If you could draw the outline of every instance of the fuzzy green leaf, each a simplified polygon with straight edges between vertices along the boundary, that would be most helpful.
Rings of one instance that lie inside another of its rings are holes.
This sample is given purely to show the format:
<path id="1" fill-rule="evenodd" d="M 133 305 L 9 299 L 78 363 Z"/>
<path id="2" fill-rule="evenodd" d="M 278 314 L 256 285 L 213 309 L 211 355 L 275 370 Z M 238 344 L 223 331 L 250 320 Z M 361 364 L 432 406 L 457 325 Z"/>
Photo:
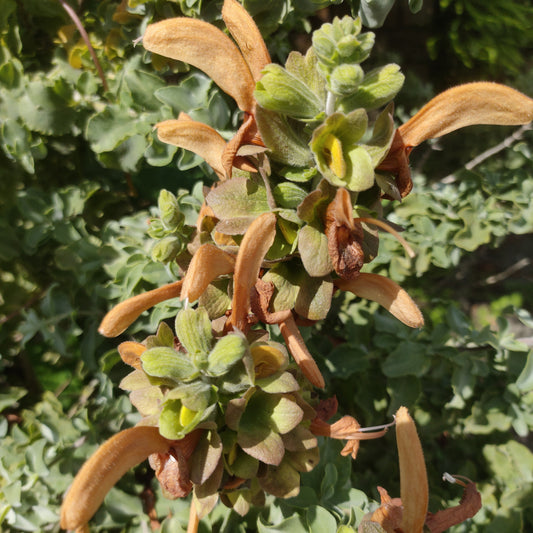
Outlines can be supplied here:
<path id="1" fill-rule="evenodd" d="M 244 354 L 248 348 L 248 344 L 246 340 L 242 335 L 236 333 L 234 334 L 229 334 L 219 339 L 214 347 L 208 356 L 208 362 L 206 370 L 206 374 L 216 377 L 222 376 L 236 363 L 241 360 Z"/>
<path id="2" fill-rule="evenodd" d="M 276 64 L 269 64 L 262 72 L 262 77 L 257 82 L 254 94 L 257 101 L 262 108 L 298 119 L 311 119 L 321 112 L 323 105 L 318 98 L 305 83 L 282 67 Z"/>
<path id="3" fill-rule="evenodd" d="M 168 347 L 155 347 L 145 351 L 141 356 L 142 365 L 145 372 L 151 376 L 170 379 L 178 381 L 187 381 L 193 379 L 198 375 L 198 371 L 188 356 L 178 352 L 172 348 Z"/>
<path id="4" fill-rule="evenodd" d="M 176 333 L 180 342 L 185 348 L 192 358 L 198 359 L 200 365 L 202 361 L 207 360 L 207 355 L 211 350 L 213 342 L 213 337 L 211 329 L 211 324 L 207 312 L 204 308 L 199 307 L 195 310 L 190 308 L 181 310 L 176 316 L 175 325 Z"/>
<path id="5" fill-rule="evenodd" d="M 313 277 L 322 277 L 328 274 L 334 269 L 328 251 L 328 241 L 326 235 L 321 231 L 312 225 L 307 224 L 299 231 L 298 238 L 298 249 L 304 267 L 308 274 Z"/>
<path id="6" fill-rule="evenodd" d="M 221 183 L 208 194 L 206 198 L 207 204 L 212 208 L 214 213 L 217 218 L 223 221 L 229 219 L 236 219 L 245 221 L 246 225 L 243 229 L 243 234 L 247 227 L 260 214 L 270 211 L 265 186 L 261 179 L 254 178 L 250 179 L 242 176 L 237 176 L 232 179 Z"/>

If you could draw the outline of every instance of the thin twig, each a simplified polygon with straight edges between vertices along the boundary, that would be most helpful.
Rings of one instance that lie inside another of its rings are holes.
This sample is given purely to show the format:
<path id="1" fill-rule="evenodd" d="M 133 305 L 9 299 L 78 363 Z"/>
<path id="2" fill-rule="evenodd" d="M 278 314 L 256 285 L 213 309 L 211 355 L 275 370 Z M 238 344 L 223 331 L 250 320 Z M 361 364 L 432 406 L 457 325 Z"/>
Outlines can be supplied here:
<path id="1" fill-rule="evenodd" d="M 68 3 L 64 0 L 58 0 L 73 22 L 77 28 L 88 49 L 96 68 L 99 76 L 101 80 L 105 91 L 108 92 L 108 85 L 105 77 L 104 72 L 93 47 L 90 41 L 89 37 L 78 16 Z"/>
<path id="2" fill-rule="evenodd" d="M 509 267 L 503 271 L 497 274 L 489 276 L 485 280 L 480 283 L 480 285 L 492 285 L 500 282 L 508 278 L 513 275 L 517 272 L 527 267 L 532 264 L 532 259 L 528 257 L 523 258 Z"/>
<path id="3" fill-rule="evenodd" d="M 14 318 L 20 314 L 25 310 L 31 307 L 43 296 L 46 291 L 42 290 L 33 296 L 24 304 L 19 308 L 7 315 L 0 317 L 0 325 L 2 325 L 13 318 Z"/>
<path id="4" fill-rule="evenodd" d="M 513 134 L 509 136 L 501 142 L 478 155 L 463 167 L 467 170 L 471 170 L 487 159 L 501 151 L 511 146 L 515 142 L 521 139 L 525 132 L 533 128 L 533 124 L 529 123 L 522 126 L 513 132 Z M 441 180 L 442 183 L 447 184 L 454 183 L 457 178 L 454 172 Z"/>

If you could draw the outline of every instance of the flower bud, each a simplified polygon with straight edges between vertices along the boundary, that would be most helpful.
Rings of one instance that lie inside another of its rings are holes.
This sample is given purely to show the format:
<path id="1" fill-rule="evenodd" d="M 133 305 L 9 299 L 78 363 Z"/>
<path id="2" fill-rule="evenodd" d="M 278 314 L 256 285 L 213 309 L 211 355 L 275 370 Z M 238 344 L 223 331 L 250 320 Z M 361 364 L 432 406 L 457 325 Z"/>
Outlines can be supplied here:
<path id="1" fill-rule="evenodd" d="M 329 77 L 328 84 L 331 92 L 340 96 L 346 96 L 355 92 L 364 77 L 363 69 L 358 64 L 345 64 L 334 68 L 333 71 Z"/>
<path id="2" fill-rule="evenodd" d="M 180 254 L 184 247 L 183 242 L 178 237 L 172 236 L 167 236 L 156 243 L 152 249 L 151 256 L 152 260 L 158 262 L 167 263 L 173 260 L 176 256 Z"/>
<path id="3" fill-rule="evenodd" d="M 313 33 L 313 47 L 319 60 L 324 70 L 331 72 L 333 68 L 342 64 L 355 64 L 360 63 L 366 59 L 369 55 L 374 43 L 375 36 L 371 31 L 360 35 L 361 25 L 360 18 L 354 19 L 346 15 L 343 19 L 335 18 L 331 24 L 325 24 Z"/>
<path id="4" fill-rule="evenodd" d="M 158 205 L 159 208 L 161 221 L 166 229 L 174 231 L 180 227 L 184 220 L 184 216 L 180 211 L 178 201 L 175 195 L 164 189 L 159 192 Z"/>

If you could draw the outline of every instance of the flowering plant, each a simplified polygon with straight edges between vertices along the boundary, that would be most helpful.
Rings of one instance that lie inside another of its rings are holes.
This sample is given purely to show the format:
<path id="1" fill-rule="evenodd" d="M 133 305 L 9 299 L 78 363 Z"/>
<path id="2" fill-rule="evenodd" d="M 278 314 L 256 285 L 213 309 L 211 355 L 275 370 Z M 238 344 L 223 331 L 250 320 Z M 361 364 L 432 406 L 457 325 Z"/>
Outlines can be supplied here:
<path id="1" fill-rule="evenodd" d="M 312 387 L 322 389 L 326 383 L 300 332 L 299 324 L 311 324 L 327 317 L 335 291 L 346 291 L 379 303 L 407 326 L 423 327 L 423 315 L 409 295 L 392 280 L 363 270 L 378 254 L 379 228 L 395 235 L 410 256 L 414 253 L 395 228 L 381 217 L 384 198 L 399 201 L 413 189 L 408 162 L 410 151 L 422 142 L 473 124 L 528 124 L 533 118 L 533 100 L 511 88 L 483 81 L 455 87 L 435 97 L 405 124 L 395 128 L 392 101 L 405 79 L 398 65 L 390 64 L 365 72 L 361 65 L 371 53 L 375 34 L 363 33 L 360 19 L 336 19 L 315 31 L 308 53 L 291 52 L 284 67 L 272 63 L 266 46 L 252 18 L 236 0 L 225 0 L 221 15 L 233 39 L 208 22 L 186 18 L 169 19 L 147 26 L 142 45 L 154 54 L 189 63 L 204 71 L 235 101 L 242 114 L 242 123 L 229 142 L 213 128 L 184 115 L 156 124 L 160 140 L 193 151 L 205 159 L 220 180 L 209 190 L 195 226 L 186 225 L 179 198 L 164 190 L 159 197 L 160 218 L 151 221 L 151 234 L 159 240 L 157 257 L 182 267 L 182 279 L 120 303 L 103 319 L 99 332 L 110 337 L 119 335 L 144 311 L 164 300 L 178 296 L 185 302 L 172 329 L 165 323 L 142 343 L 126 342 L 119 346 L 120 357 L 134 369 L 120 384 L 142 416 L 139 424 L 112 437 L 85 464 L 65 498 L 61 524 L 68 529 L 83 528 L 117 479 L 128 469 L 148 457 L 166 496 L 176 498 L 193 493 L 189 528 L 195 532 L 199 519 L 212 510 L 219 500 L 243 516 L 268 493 L 285 499 L 299 493 L 300 473 L 312 470 L 319 461 L 317 435 L 347 440 L 342 453 L 356 457 L 360 440 L 383 436 L 389 426 L 363 429 L 352 416 L 328 423 L 338 408 L 334 399 L 319 401 Z M 421 532 L 425 525 L 435 532 L 468 518 L 479 509 L 474 496 L 467 513 L 452 511 L 441 521 L 427 517 L 427 483 L 420 444 L 411 417 L 401 408 L 396 419 L 401 472 L 410 490 L 402 490 L 403 511 L 383 492 L 383 506 L 360 525 L 363 531 L 379 527 L 386 531 Z M 286 345 L 274 342 L 271 332 L 278 327 Z"/>

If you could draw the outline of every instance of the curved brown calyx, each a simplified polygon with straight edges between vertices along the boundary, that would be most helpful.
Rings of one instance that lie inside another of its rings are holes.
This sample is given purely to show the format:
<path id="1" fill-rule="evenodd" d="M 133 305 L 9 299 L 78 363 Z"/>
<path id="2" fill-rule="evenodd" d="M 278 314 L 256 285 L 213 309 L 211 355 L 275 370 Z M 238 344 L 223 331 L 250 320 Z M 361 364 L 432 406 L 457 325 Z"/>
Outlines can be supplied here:
<path id="1" fill-rule="evenodd" d="M 275 288 L 273 282 L 266 282 L 259 278 L 252 290 L 250 300 L 251 309 L 255 316 L 262 322 L 266 324 L 278 324 L 286 320 L 292 315 L 292 311 L 289 309 L 282 310 L 275 312 L 270 312 L 269 308 L 271 300 L 274 294 Z"/>
<path id="2" fill-rule="evenodd" d="M 396 185 L 402 198 L 408 195 L 411 191 L 413 186 L 409 164 L 409 155 L 413 147 L 405 144 L 402 136 L 401 129 L 397 129 L 395 133 L 391 147 L 386 157 L 376 170 L 386 172 L 392 174 L 396 179 Z"/>
<path id="3" fill-rule="evenodd" d="M 349 193 L 345 188 L 339 188 L 335 197 L 326 210 L 325 223 L 325 232 L 328 243 L 328 250 L 335 272 L 343 279 L 350 280 L 357 277 L 364 263 L 364 253 L 361 245 L 363 238 L 363 230 L 361 224 L 355 222 L 352 213 L 352 207 Z"/>

